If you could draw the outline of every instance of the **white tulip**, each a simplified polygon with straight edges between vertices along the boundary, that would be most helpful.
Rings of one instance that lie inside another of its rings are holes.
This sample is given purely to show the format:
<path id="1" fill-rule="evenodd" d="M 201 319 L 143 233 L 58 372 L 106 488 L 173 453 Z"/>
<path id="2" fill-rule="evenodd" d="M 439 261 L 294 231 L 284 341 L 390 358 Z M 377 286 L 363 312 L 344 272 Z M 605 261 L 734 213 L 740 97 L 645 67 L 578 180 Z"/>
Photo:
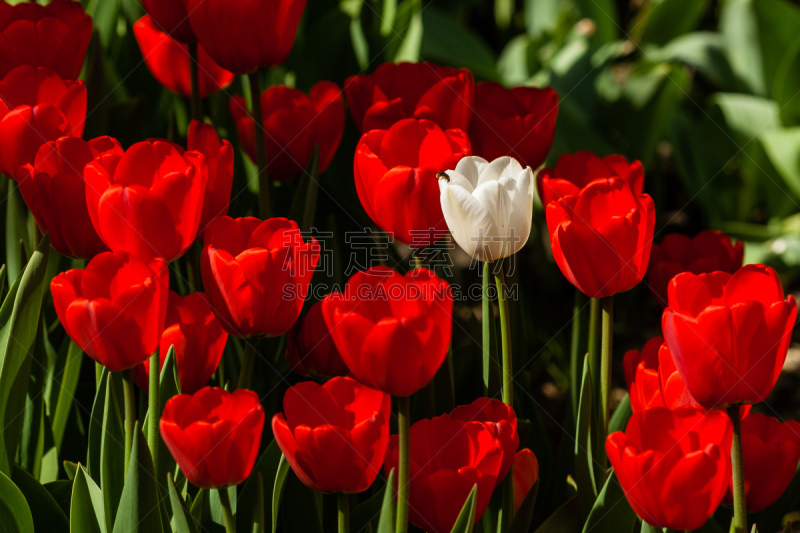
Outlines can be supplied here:
<path id="1" fill-rule="evenodd" d="M 501 157 L 491 162 L 475 156 L 461 158 L 455 169 L 439 173 L 440 201 L 445 220 L 452 235 L 461 248 L 474 258 L 481 261 L 493 261 L 507 257 L 519 251 L 526 243 L 531 232 L 533 204 L 533 173 L 530 167 L 523 168 L 518 161 L 510 157 Z"/>

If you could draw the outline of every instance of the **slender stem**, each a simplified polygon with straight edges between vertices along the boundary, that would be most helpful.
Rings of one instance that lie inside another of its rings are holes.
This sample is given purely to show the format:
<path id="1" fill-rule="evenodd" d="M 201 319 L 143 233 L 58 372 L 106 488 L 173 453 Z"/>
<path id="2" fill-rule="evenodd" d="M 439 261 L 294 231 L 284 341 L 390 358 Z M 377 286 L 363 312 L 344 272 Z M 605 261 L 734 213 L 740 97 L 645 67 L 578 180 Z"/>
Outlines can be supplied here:
<path id="1" fill-rule="evenodd" d="M 495 346 L 496 340 L 495 322 L 493 305 L 491 297 L 491 289 L 493 281 L 491 274 L 492 263 L 485 262 L 481 264 L 483 269 L 482 278 L 482 338 L 484 390 L 487 397 L 494 397 L 495 391 L 496 381 L 492 379 L 494 367 L 496 362 L 496 350 Z"/>
<path id="2" fill-rule="evenodd" d="M 580 372 L 579 373 L 580 357 L 581 310 L 583 301 L 581 290 L 575 289 L 570 350 L 570 385 L 573 410 L 573 415 L 576 421 L 579 404 Z"/>
<path id="3" fill-rule="evenodd" d="M 99 389 L 100 384 L 102 377 L 104 369 L 104 367 L 101 363 L 95 362 L 95 366 L 96 386 L 96 390 Z"/>
<path id="4" fill-rule="evenodd" d="M 124 464 L 126 475 L 127 473 L 132 449 L 135 427 L 136 416 L 135 409 L 134 387 L 131 369 L 122 371 L 122 375 L 124 402 L 125 458 Z"/>
<path id="5" fill-rule="evenodd" d="M 513 407 L 513 375 L 511 345 L 510 318 L 507 297 L 505 290 L 506 285 L 502 262 L 493 262 L 493 269 L 495 272 L 495 284 L 497 288 L 501 330 L 502 356 L 502 394 L 503 402 Z"/>
<path id="6" fill-rule="evenodd" d="M 248 76 L 251 94 L 255 133 L 254 140 L 256 147 L 259 185 L 259 211 L 262 219 L 266 219 L 271 217 L 270 193 L 270 182 L 267 170 L 267 158 L 265 132 L 263 125 L 263 116 L 261 102 L 261 93 L 258 72 L 252 72 Z"/>
<path id="7" fill-rule="evenodd" d="M 608 432 L 609 424 L 609 397 L 611 382 L 612 354 L 613 354 L 613 296 L 602 297 L 602 331 L 600 395 L 601 407 L 601 413 L 603 424 L 603 434 L 599 436 L 599 442 L 605 443 Z M 601 461 L 604 471 L 607 463 L 605 453 L 602 453 Z M 599 448 L 605 448 L 601 445 Z"/>
<path id="8" fill-rule="evenodd" d="M 501 526 L 500 531 L 508 531 L 514 516 L 514 510 L 515 506 L 514 495 L 513 465 L 511 469 L 510 469 L 503 482 L 502 510 L 501 517 Z"/>
<path id="9" fill-rule="evenodd" d="M 744 484 L 743 459 L 742 449 L 740 408 L 739 404 L 727 407 L 728 414 L 733 424 L 734 433 L 731 451 L 732 467 L 732 488 L 734 504 L 734 533 L 747 533 L 747 519 L 746 502 Z"/>
<path id="10" fill-rule="evenodd" d="M 590 303 L 590 315 L 589 320 L 588 343 L 589 367 L 593 382 L 593 389 L 596 395 L 600 388 L 601 379 L 599 370 L 600 364 L 599 335 L 600 326 L 601 304 L 600 299 L 595 298 L 591 298 Z"/>
<path id="11" fill-rule="evenodd" d="M 257 338 L 244 339 L 245 347 L 239 377 L 237 381 L 237 389 L 245 389 L 249 388 L 254 366 L 256 350 Z"/>
<path id="12" fill-rule="evenodd" d="M 159 351 L 158 348 L 151 356 L 149 362 L 148 415 L 147 441 L 150 449 L 154 467 L 154 476 L 157 481 L 159 479 L 158 464 L 159 434 L 158 426 L 160 417 L 159 409 L 160 365 Z"/>
<path id="13" fill-rule="evenodd" d="M 345 493 L 339 493 L 337 498 L 338 512 L 338 533 L 349 533 L 350 525 L 349 494 Z"/>
<path id="14" fill-rule="evenodd" d="M 410 458 L 410 449 L 409 451 L 410 439 L 409 431 L 410 425 L 410 399 L 407 397 L 397 397 L 398 413 L 399 453 L 397 492 L 396 533 L 407 533 L 408 529 L 408 513 Z"/>
<path id="15" fill-rule="evenodd" d="M 198 57 L 198 43 L 189 43 L 191 87 L 191 115 L 192 119 L 200 121 L 202 119 L 201 102 L 199 94 L 199 80 Z"/>
<path id="16" fill-rule="evenodd" d="M 236 522 L 232 510 L 227 487 L 217 488 L 223 513 L 223 516 L 225 524 L 225 529 L 226 533 L 236 533 Z"/>

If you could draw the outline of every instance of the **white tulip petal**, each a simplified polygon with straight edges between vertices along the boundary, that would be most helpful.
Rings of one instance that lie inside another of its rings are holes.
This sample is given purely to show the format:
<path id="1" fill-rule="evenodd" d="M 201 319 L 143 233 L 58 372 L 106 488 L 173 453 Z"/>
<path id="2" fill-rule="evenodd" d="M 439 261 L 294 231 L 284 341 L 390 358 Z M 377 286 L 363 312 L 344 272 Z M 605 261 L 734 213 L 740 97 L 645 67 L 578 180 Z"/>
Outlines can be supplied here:
<path id="1" fill-rule="evenodd" d="M 472 184 L 472 191 L 477 186 L 480 176 L 484 170 L 489 164 L 485 159 L 477 156 L 468 156 L 463 158 L 457 163 L 455 171 L 464 176 Z"/>
<path id="2" fill-rule="evenodd" d="M 447 179 L 440 177 L 439 182 L 440 192 L 445 185 L 460 187 L 464 189 L 471 194 L 474 189 L 474 184 L 469 181 L 463 174 L 456 170 L 443 171 L 447 175 Z"/>
<path id="3" fill-rule="evenodd" d="M 472 195 L 485 207 L 498 229 L 497 237 L 495 239 L 496 245 L 492 247 L 498 250 L 495 254 L 502 253 L 501 257 L 505 257 L 511 253 L 511 249 L 516 243 L 508 243 L 509 229 L 508 223 L 510 211 L 512 208 L 509 192 L 503 185 L 504 180 L 507 185 L 513 189 L 515 185 L 512 180 L 505 179 L 500 181 L 488 181 L 478 186 Z M 494 259 L 500 258 L 495 255 Z"/>
<path id="4" fill-rule="evenodd" d="M 478 185 L 491 181 L 495 181 L 505 177 L 516 179 L 522 169 L 521 165 L 513 158 L 506 156 L 495 159 L 484 168 L 478 181 Z"/>
<path id="5" fill-rule="evenodd" d="M 499 235 L 498 229 L 487 209 L 477 198 L 470 194 L 462 187 L 443 184 L 443 179 L 440 183 L 440 201 L 445 220 L 452 235 L 461 248 L 471 256 L 483 261 L 487 260 L 487 252 L 490 257 L 493 253 L 490 247 L 487 251 L 486 246 L 493 247 Z"/>

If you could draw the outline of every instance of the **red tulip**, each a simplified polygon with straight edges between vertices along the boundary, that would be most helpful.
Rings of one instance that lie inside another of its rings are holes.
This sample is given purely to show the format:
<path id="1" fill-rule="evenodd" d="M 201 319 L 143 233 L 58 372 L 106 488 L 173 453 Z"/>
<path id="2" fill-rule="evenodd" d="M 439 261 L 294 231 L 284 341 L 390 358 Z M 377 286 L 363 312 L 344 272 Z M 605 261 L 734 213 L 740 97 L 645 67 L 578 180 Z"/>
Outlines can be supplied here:
<path id="1" fill-rule="evenodd" d="M 389 432 L 391 403 L 389 395 L 365 386 L 350 378 L 335 377 L 321 386 L 313 382 L 302 382 L 288 389 L 283 400 L 284 413 L 276 414 L 272 420 L 273 433 L 280 448 L 298 478 L 311 489 L 322 492 L 335 492 L 356 493 L 364 491 L 371 486 L 380 469 L 386 455 Z"/>
<path id="2" fill-rule="evenodd" d="M 12 6 L 5 2 L 0 2 L 0 77 L 5 76 L 15 68 L 22 65 L 49 68 L 62 78 L 73 80 L 77 79 L 81 71 L 93 28 L 91 17 L 85 13 L 80 1 L 53 0 L 45 6 L 32 2 L 22 2 Z"/>
<path id="3" fill-rule="evenodd" d="M 796 301 L 791 294 L 785 300 L 783 289 L 775 271 L 762 265 L 747 265 L 732 275 L 724 272 L 697 275 L 690 273 L 679 274 L 669 284 L 669 307 L 663 312 L 662 325 L 665 339 L 678 370 L 692 396 L 702 405 L 708 409 L 742 403 L 758 403 L 764 400 L 772 390 L 784 363 L 797 313 Z"/>
<path id="4" fill-rule="evenodd" d="M 624 433 L 619 431 L 610 435 L 606 442 L 607 455 L 630 505 L 641 518 L 652 526 L 684 530 L 699 529 L 717 508 L 725 493 L 731 476 L 730 454 L 733 432 L 731 422 L 724 412 L 718 410 L 707 412 L 689 408 L 673 411 L 657 407 L 633 413 Z"/>
<path id="5" fill-rule="evenodd" d="M 44 67 L 20 66 L 5 76 L 0 83 L 0 168 L 0 172 L 13 179 L 21 165 L 33 163 L 40 147 L 47 142 L 66 136 L 80 137 L 83 132 L 86 109 L 86 90 L 83 82 L 64 81 L 54 72 Z"/>
<path id="6" fill-rule="evenodd" d="M 287 335 L 287 361 L 291 370 L 302 375 L 316 374 L 322 376 L 344 376 L 350 373 L 336 346 L 323 316 L 322 307 L 322 302 L 317 302 L 309 310 L 305 317 L 297 321 Z"/>
<path id="7" fill-rule="evenodd" d="M 776 419 L 760 413 L 752 413 L 741 420 L 743 462 L 746 505 L 748 512 L 757 512 L 770 506 L 783 494 L 794 476 L 800 457 L 800 423 L 793 420 L 782 423 Z M 730 485 L 722 502 L 731 506 L 733 501 Z"/>
<path id="8" fill-rule="evenodd" d="M 354 377 L 369 386 L 397 396 L 409 396 L 429 383 L 443 362 L 450 344 L 452 327 L 452 295 L 448 284 L 429 270 L 421 269 L 410 272 L 404 276 L 387 267 L 376 267 L 354 274 L 347 283 L 344 293 L 328 294 L 322 304 L 322 312 L 338 350 Z"/>
<path id="9" fill-rule="evenodd" d="M 509 156 L 518 160 L 523 167 L 528 166 L 534 169 L 543 164 L 553 142 L 559 100 L 556 92 L 549 88 L 517 87 L 508 89 L 494 82 L 482 82 L 477 85 L 473 118 L 469 131 L 474 154 L 490 161 L 503 156 Z"/>
<path id="10" fill-rule="evenodd" d="M 341 141 L 345 119 L 344 105 L 339 87 L 334 83 L 322 80 L 312 87 L 307 97 L 302 91 L 284 86 L 274 86 L 263 92 L 261 99 L 263 122 L 267 144 L 268 174 L 271 180 L 284 181 L 306 171 L 317 144 L 320 148 L 318 171 L 322 172 L 327 168 Z M 236 124 L 242 148 L 252 161 L 256 161 L 256 149 L 254 137 L 254 121 L 242 96 L 236 95 L 230 100 L 230 111 Z"/>
<path id="11" fill-rule="evenodd" d="M 201 154 L 191 151 L 183 153 L 180 147 L 164 140 L 149 140 L 134 144 L 123 154 L 109 154 L 87 164 L 84 171 L 87 188 L 87 204 L 93 225 L 104 242 L 114 251 L 123 250 L 143 258 L 160 257 L 170 261 L 182 255 L 192 243 L 198 230 L 207 180 L 207 167 L 205 159 Z"/>
<path id="12" fill-rule="evenodd" d="M 647 282 L 651 291 L 661 305 L 667 306 L 668 296 L 668 286 L 671 279 L 678 274 L 685 272 L 700 274 L 721 271 L 732 274 L 743 265 L 743 244 L 740 240 L 734 245 L 727 234 L 716 231 L 702 231 L 693 238 L 678 234 L 671 234 L 666 236 L 661 243 L 653 245 L 647 275 Z"/>
<path id="13" fill-rule="evenodd" d="M 285 61 L 291 50 L 299 22 L 307 0 L 285 0 L 249 1 L 232 3 L 228 0 L 187 0 L 187 9 L 192 29 L 198 41 L 213 59 L 224 68 L 238 74 L 247 74 L 262 68 L 277 66 Z"/>
<path id="14" fill-rule="evenodd" d="M 296 222 L 281 218 L 274 218 L 262 221 L 252 217 L 234 219 L 227 217 L 218 217 L 212 221 L 205 232 L 201 264 L 202 280 L 213 308 L 225 330 L 234 337 L 277 336 L 287 332 L 298 318 L 319 256 L 320 246 L 314 238 L 306 244 Z"/>
<path id="15" fill-rule="evenodd" d="M 208 177 L 204 196 L 202 213 L 199 228 L 198 235 L 202 235 L 205 229 L 215 217 L 228 215 L 233 180 L 234 166 L 234 151 L 229 141 L 220 139 L 212 125 L 194 120 L 189 124 L 187 146 L 188 150 L 198 152 L 205 157 L 208 171 Z"/>
<path id="16" fill-rule="evenodd" d="M 420 420 L 410 427 L 410 476 L 409 521 L 428 533 L 449 533 L 474 485 L 478 486 L 477 492 L 475 522 L 479 520 L 489 504 L 502 462 L 502 446 L 493 433 L 481 424 L 465 424 L 445 415 L 431 419 Z M 398 465 L 398 435 L 391 435 L 384 469 L 387 474 Z"/>
<path id="17" fill-rule="evenodd" d="M 64 137 L 46 143 L 39 149 L 34 162 L 20 167 L 16 176 L 23 199 L 34 217 L 41 232 L 50 231 L 50 244 L 60 254 L 89 260 L 100 253 L 108 250 L 92 225 L 87 206 L 83 169 L 87 163 L 103 155 L 124 152 L 118 142 L 110 137 L 101 137 L 88 142 L 76 137 Z"/>
<path id="18" fill-rule="evenodd" d="M 704 409 L 691 395 L 678 371 L 672 356 L 666 343 L 663 343 L 658 350 L 658 371 L 661 394 L 666 407 L 673 410 L 683 407 L 689 406 Z M 749 409 L 750 406 L 744 406 Z"/>
<path id="19" fill-rule="evenodd" d="M 437 173 L 443 170 L 455 168 L 456 164 L 462 157 L 472 155 L 469 140 L 463 131 L 454 129 L 444 131 L 433 122 L 426 120 L 406 119 L 398 122 L 388 130 L 373 130 L 363 135 L 356 149 L 354 169 L 357 192 L 362 205 L 372 220 L 385 231 L 393 233 L 395 238 L 414 247 L 424 247 L 441 238 L 448 230 L 441 208 Z"/>
<path id="20" fill-rule="evenodd" d="M 503 454 L 501 468 L 498 474 L 497 482 L 498 486 L 507 475 L 511 467 L 520 442 L 517 430 L 517 417 L 512 407 L 499 400 L 481 397 L 467 405 L 456 407 L 450 414 L 451 418 L 465 422 L 482 424 L 494 434 L 496 439 L 502 444 Z"/>
<path id="21" fill-rule="evenodd" d="M 190 24 L 187 9 L 187 4 L 188 0 L 142 0 L 142 5 L 159 30 L 167 34 L 177 41 L 188 44 L 197 41 Z"/>
<path id="22" fill-rule="evenodd" d="M 543 168 L 537 176 L 537 190 L 543 206 L 564 197 L 577 194 L 590 183 L 596 180 L 604 180 L 613 178 L 622 180 L 628 183 L 637 197 L 643 193 L 644 179 L 644 170 L 642 164 L 638 161 L 629 162 L 623 155 L 609 155 L 602 158 L 589 151 L 583 151 L 572 154 L 564 154 L 557 161 L 554 169 Z"/>
<path id="23" fill-rule="evenodd" d="M 655 221 L 655 208 L 652 199 L 646 194 L 636 196 L 624 181 L 612 180 L 595 180 L 577 194 L 565 197 L 547 206 L 546 213 L 553 254 L 561 271 L 570 282 L 589 297 L 600 298 L 629 290 L 642 280 L 649 258 L 653 238 Z"/>
<path id="24" fill-rule="evenodd" d="M 538 461 L 535 455 L 531 450 L 526 448 L 517 452 L 514 458 L 512 475 L 514 483 L 514 494 L 515 514 L 518 512 L 521 505 L 533 486 L 539 479 L 539 470 Z"/>
<path id="25" fill-rule="evenodd" d="M 357 128 L 362 133 L 377 129 L 388 130 L 396 123 L 407 118 L 426 119 L 435 123 L 442 129 L 459 129 L 466 131 L 470 123 L 475 90 L 474 78 L 469 70 L 444 67 L 428 62 L 418 63 L 383 63 L 370 75 L 358 75 L 347 78 L 344 85 L 347 103 Z"/>
<path id="26" fill-rule="evenodd" d="M 160 422 L 160 433 L 172 455 L 189 481 L 195 486 L 207 489 L 239 485 L 250 475 L 258 453 L 265 417 L 257 395 L 253 391 L 241 389 L 231 393 L 217 387 L 205 387 L 192 395 L 184 394 L 172 397 L 166 404 Z"/>
<path id="27" fill-rule="evenodd" d="M 134 24 L 134 33 L 146 65 L 157 81 L 173 92 L 185 97 L 191 97 L 191 60 L 188 45 L 178 41 L 160 29 L 150 15 L 145 15 Z M 234 74 L 224 69 L 212 60 L 202 46 L 198 45 L 197 59 L 198 63 L 198 86 L 200 99 L 228 86 L 233 82 Z M 163 0 L 154 0 L 160 3 Z"/>
<path id="28" fill-rule="evenodd" d="M 160 366 L 163 367 L 170 346 L 174 346 L 176 364 L 182 394 L 193 394 L 205 386 L 216 370 L 223 354 L 228 335 L 223 329 L 210 307 L 205 294 L 201 292 L 193 293 L 183 297 L 170 290 L 163 333 L 160 343 Z M 149 360 L 133 368 L 133 378 L 137 385 L 145 391 L 149 391 Z"/>
<path id="29" fill-rule="evenodd" d="M 66 332 L 89 357 L 114 371 L 120 371 L 134 367 L 148 358 L 158 348 L 164 325 L 169 281 L 168 267 L 162 259 L 154 259 L 146 263 L 124 252 L 106 252 L 98 255 L 88 263 L 86 269 L 74 269 L 57 275 L 50 284 L 55 309 L 59 319 Z"/>
<path id="30" fill-rule="evenodd" d="M 623 364 L 627 386 L 629 390 L 630 403 L 633 412 L 657 406 L 664 407 L 665 405 L 660 386 L 659 375 L 659 348 L 663 342 L 663 338 L 659 336 L 651 339 L 646 343 L 641 352 L 630 350 L 624 354 Z"/>

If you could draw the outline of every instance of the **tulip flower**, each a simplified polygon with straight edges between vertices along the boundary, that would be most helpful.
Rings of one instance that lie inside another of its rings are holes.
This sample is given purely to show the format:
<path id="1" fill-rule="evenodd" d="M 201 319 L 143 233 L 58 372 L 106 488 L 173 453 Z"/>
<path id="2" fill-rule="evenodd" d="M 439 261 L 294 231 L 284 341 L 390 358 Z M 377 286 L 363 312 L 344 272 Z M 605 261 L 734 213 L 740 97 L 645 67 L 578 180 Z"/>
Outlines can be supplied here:
<path id="1" fill-rule="evenodd" d="M 478 485 L 477 492 L 475 522 L 480 519 L 488 506 L 501 466 L 503 453 L 502 446 L 493 433 L 482 424 L 465 424 L 445 415 L 430 419 L 422 419 L 410 427 L 410 486 L 409 521 L 428 533 L 449 533 L 474 485 Z M 398 435 L 391 435 L 384 469 L 387 474 L 398 465 Z"/>
<path id="2" fill-rule="evenodd" d="M 193 394 L 205 386 L 216 370 L 223 354 L 228 335 L 223 329 L 210 307 L 205 294 L 201 292 L 193 293 L 183 297 L 173 291 L 169 291 L 165 323 L 160 343 L 160 363 L 162 367 L 170 347 L 174 346 L 175 357 L 181 392 L 185 394 Z M 133 368 L 133 380 L 143 390 L 148 392 L 149 360 Z"/>
<path id="3" fill-rule="evenodd" d="M 289 368 L 296 373 L 303 375 L 334 376 L 346 376 L 349 371 L 337 349 L 324 318 L 322 310 L 322 302 L 317 302 L 309 310 L 306 316 L 297 321 L 287 335 L 287 348 L 286 355 Z"/>
<path id="4" fill-rule="evenodd" d="M 509 157 L 500 157 L 490 163 L 476 156 L 462 158 L 454 169 L 439 174 L 440 203 L 445 220 L 455 240 L 470 256 L 481 261 L 495 261 L 509 256 L 517 252 L 526 244 L 531 230 L 533 206 L 533 175 L 530 167 L 523 168 L 516 160 Z"/>
<path id="5" fill-rule="evenodd" d="M 678 371 L 673 358 L 666 343 L 664 343 L 659 347 L 658 354 L 658 373 L 661 392 L 665 407 L 674 410 L 682 407 L 689 406 L 702 409 L 702 407 L 692 396 Z M 749 406 L 745 406 L 749 410 Z"/>
<path id="6" fill-rule="evenodd" d="M 186 6 L 188 0 L 142 0 L 142 5 L 147 13 L 153 24 L 162 32 L 169 35 L 173 39 L 181 43 L 187 44 L 197 42 L 191 27 Z"/>
<path id="7" fill-rule="evenodd" d="M 428 62 L 416 63 L 383 63 L 371 74 L 353 76 L 346 79 L 344 86 L 347 103 L 357 128 L 362 133 L 377 129 L 388 130 L 396 123 L 407 118 L 426 119 L 436 123 L 442 130 L 459 129 L 466 131 L 470 123 L 475 90 L 474 78 L 469 70 L 444 67 Z"/>
<path id="8" fill-rule="evenodd" d="M 356 379 L 369 386 L 397 396 L 409 396 L 428 384 L 444 361 L 451 340 L 452 322 L 452 295 L 448 284 L 429 270 L 421 269 L 410 272 L 404 276 L 387 267 L 375 267 L 355 274 L 348 282 L 344 293 L 328 294 L 322 304 L 322 312 L 341 357 Z"/>
<path id="9" fill-rule="evenodd" d="M 537 189 L 543 207 L 563 197 L 577 194 L 586 186 L 596 180 L 618 179 L 627 182 L 637 197 L 642 194 L 644 183 L 644 170 L 642 164 L 638 161 L 629 162 L 626 158 L 620 155 L 609 155 L 602 158 L 588 151 L 583 151 L 572 154 L 564 154 L 557 161 L 554 169 L 544 168 L 537 174 Z"/>
<path id="10" fill-rule="evenodd" d="M 497 485 L 501 483 L 510 470 L 519 445 L 519 436 L 517 432 L 517 419 L 516 414 L 512 407 L 499 400 L 481 397 L 469 404 L 457 407 L 449 414 L 450 418 L 470 423 L 482 424 L 494 434 L 496 439 L 501 443 L 503 450 L 503 456 L 500 470 L 498 474 Z"/>
<path id="11" fill-rule="evenodd" d="M 425 119 L 407 119 L 399 121 L 388 130 L 372 130 L 362 136 L 356 150 L 354 166 L 356 189 L 362 205 L 371 219 L 382 229 L 393 234 L 394 238 L 415 247 L 427 246 L 442 237 L 447 228 L 440 203 L 436 174 L 443 170 L 453 168 L 462 157 L 471 155 L 469 140 L 463 130 L 453 129 L 444 131 L 433 122 Z"/>
<path id="12" fill-rule="evenodd" d="M 0 172 L 13 179 L 17 177 L 17 171 L 20 166 L 33 163 L 40 147 L 47 142 L 66 136 L 80 137 L 83 132 L 86 109 L 86 88 L 82 81 L 64 81 L 54 72 L 47 68 L 24 65 L 16 68 L 5 76 L 0 83 L 0 168 Z"/>
<path id="13" fill-rule="evenodd" d="M 794 475 L 800 458 L 800 423 L 792 420 L 782 423 L 776 419 L 760 413 L 752 413 L 741 420 L 743 458 L 747 512 L 756 512 L 766 508 L 773 504 L 786 490 Z M 722 502 L 729 505 L 733 503 L 732 491 L 729 487 Z"/>
<path id="14" fill-rule="evenodd" d="M 692 396 L 706 409 L 761 402 L 770 394 L 784 363 L 797 313 L 797 304 L 792 294 L 785 298 L 781 283 L 773 269 L 760 265 L 746 265 L 732 275 L 724 272 L 705 274 L 682 273 L 671 280 L 669 288 L 669 307 L 663 312 L 662 325 L 665 339 L 678 370 Z"/>
<path id="15" fill-rule="evenodd" d="M 474 116 L 470 124 L 469 136 L 473 144 L 473 153 L 490 161 L 503 156 L 509 156 L 516 159 L 524 166 L 536 168 L 543 163 L 552 145 L 559 102 L 557 93 L 549 88 L 517 87 L 508 89 L 494 82 L 482 82 L 477 85 L 475 93 Z"/>
<path id="16" fill-rule="evenodd" d="M 48 142 L 39 149 L 34 161 L 19 168 L 16 176 L 21 194 L 42 233 L 50 231 L 50 244 L 58 253 L 67 256 L 89 259 L 100 253 L 108 250 L 92 225 L 87 206 L 83 169 L 88 162 L 104 155 L 124 152 L 117 140 L 107 137 L 101 137 L 88 142 L 76 137 L 62 137 L 55 141 Z"/>
<path id="17" fill-rule="evenodd" d="M 626 382 L 629 392 L 631 407 L 633 412 L 653 407 L 665 407 L 659 380 L 659 349 L 663 342 L 663 338 L 659 336 L 651 339 L 646 343 L 641 352 L 630 350 L 625 353 L 623 360 Z"/>
<path id="18" fill-rule="evenodd" d="M 275 414 L 271 422 L 276 441 L 295 474 L 307 486 L 315 491 L 354 493 L 363 492 L 371 486 L 380 470 L 386 455 L 389 432 L 391 403 L 389 395 L 365 386 L 350 378 L 336 377 L 321 385 L 311 382 L 302 382 L 289 389 L 284 396 L 283 403 L 284 413 Z"/>
<path id="19" fill-rule="evenodd" d="M 514 497 L 515 508 L 514 513 L 516 515 L 521 505 L 533 486 L 539 479 L 539 470 L 538 461 L 534 453 L 529 449 L 526 448 L 517 452 L 514 458 L 513 465 Z"/>
<path id="20" fill-rule="evenodd" d="M 611 434 L 606 441 L 607 456 L 633 510 L 650 526 L 680 530 L 694 530 L 700 528 L 717 508 L 723 497 L 730 481 L 731 471 L 730 453 L 733 434 L 732 424 L 724 412 L 716 410 L 707 413 L 691 408 L 672 411 L 659 407 L 633 413 L 624 433 L 620 431 Z"/>
<path id="21" fill-rule="evenodd" d="M 248 74 L 264 68 L 280 65 L 285 61 L 291 50 L 299 22 L 305 8 L 306 0 L 275 0 L 255 2 L 240 2 L 232 3 L 228 0 L 186 0 L 186 6 L 192 30 L 198 41 L 206 50 L 213 60 L 224 68 L 238 74 Z"/>
<path id="22" fill-rule="evenodd" d="M 89 357 L 113 371 L 120 371 L 134 367 L 148 358 L 158 348 L 164 326 L 168 295 L 169 276 L 167 264 L 159 258 L 144 262 L 124 252 L 104 252 L 92 259 L 85 269 L 73 269 L 55 276 L 50 285 L 54 306 L 60 322 L 69 336 Z"/>
<path id="23" fill-rule="evenodd" d="M 213 125 L 193 120 L 191 120 L 188 130 L 187 147 L 189 151 L 197 151 L 205 157 L 207 167 L 208 177 L 203 202 L 203 209 L 197 236 L 201 236 L 207 226 L 215 217 L 227 215 L 229 206 L 233 181 L 234 165 L 234 150 L 229 141 L 220 139 Z"/>
<path id="24" fill-rule="evenodd" d="M 84 170 L 88 208 L 92 223 L 103 241 L 114 251 L 126 251 L 145 259 L 158 256 L 170 262 L 182 255 L 192 243 L 198 230 L 207 180 L 207 167 L 205 159 L 201 154 L 191 151 L 183 153 L 180 148 L 167 141 L 150 140 L 134 144 L 123 154 L 113 154 L 101 157 L 87 164 Z"/>
<path id="25" fill-rule="evenodd" d="M 165 405 L 160 422 L 160 434 L 183 473 L 192 484 L 200 488 L 221 488 L 240 484 L 250 475 L 259 451 L 265 415 L 257 394 L 249 390 L 239 389 L 232 393 L 216 387 L 206 387 L 191 395 L 183 394 L 172 397 Z"/>
<path id="26" fill-rule="evenodd" d="M 93 25 L 91 17 L 84 12 L 81 2 L 65 0 L 53 0 L 45 6 L 32 2 L 21 2 L 11 5 L 5 2 L 0 2 L 0 77 L 4 77 L 17 67 L 24 65 L 36 67 L 47 67 L 63 79 L 76 80 L 80 74 L 92 32 Z"/>
<path id="27" fill-rule="evenodd" d="M 145 15 L 134 24 L 133 31 L 146 65 L 156 80 L 172 92 L 187 98 L 191 96 L 191 62 L 189 46 L 177 40 L 161 29 L 150 15 Z M 203 47 L 198 45 L 197 55 L 198 67 L 198 92 L 200 98 L 204 98 L 210 94 L 227 87 L 232 83 L 235 74 L 224 69 L 212 60 Z M 160 4 L 162 0 L 152 0 Z"/>
<path id="28" fill-rule="evenodd" d="M 600 298 L 627 291 L 640 282 L 643 277 L 648 263 L 655 225 L 655 208 L 652 199 L 646 194 L 637 195 L 623 180 L 594 180 L 577 194 L 562 198 L 547 205 L 546 215 L 553 255 L 561 271 L 570 282 L 589 297 Z"/>
<path id="29" fill-rule="evenodd" d="M 668 286 L 671 279 L 678 274 L 685 272 L 700 274 L 721 271 L 732 274 L 742 266 L 744 251 L 742 241 L 732 243 L 730 237 L 724 233 L 716 231 L 702 231 L 693 238 L 678 234 L 669 234 L 659 243 L 653 245 L 647 272 L 647 282 L 652 293 L 660 304 L 666 306 L 668 301 Z"/>
<path id="30" fill-rule="evenodd" d="M 320 149 L 318 171 L 322 172 L 327 168 L 339 145 L 344 130 L 345 112 L 340 88 L 334 83 L 322 80 L 312 87 L 307 96 L 300 90 L 283 86 L 272 86 L 261 94 L 261 104 L 268 162 L 267 170 L 270 180 L 285 181 L 306 171 L 316 146 Z M 257 161 L 254 120 L 248 111 L 244 98 L 236 94 L 230 101 L 230 111 L 235 123 L 243 150 L 253 161 Z"/>
<path id="31" fill-rule="evenodd" d="M 225 330 L 234 337 L 277 336 L 287 332 L 298 318 L 319 256 L 320 247 L 315 239 L 305 244 L 299 228 L 295 222 L 280 217 L 262 221 L 252 217 L 234 219 L 227 217 L 215 218 L 205 231 L 201 265 L 203 283 L 213 308 Z"/>

